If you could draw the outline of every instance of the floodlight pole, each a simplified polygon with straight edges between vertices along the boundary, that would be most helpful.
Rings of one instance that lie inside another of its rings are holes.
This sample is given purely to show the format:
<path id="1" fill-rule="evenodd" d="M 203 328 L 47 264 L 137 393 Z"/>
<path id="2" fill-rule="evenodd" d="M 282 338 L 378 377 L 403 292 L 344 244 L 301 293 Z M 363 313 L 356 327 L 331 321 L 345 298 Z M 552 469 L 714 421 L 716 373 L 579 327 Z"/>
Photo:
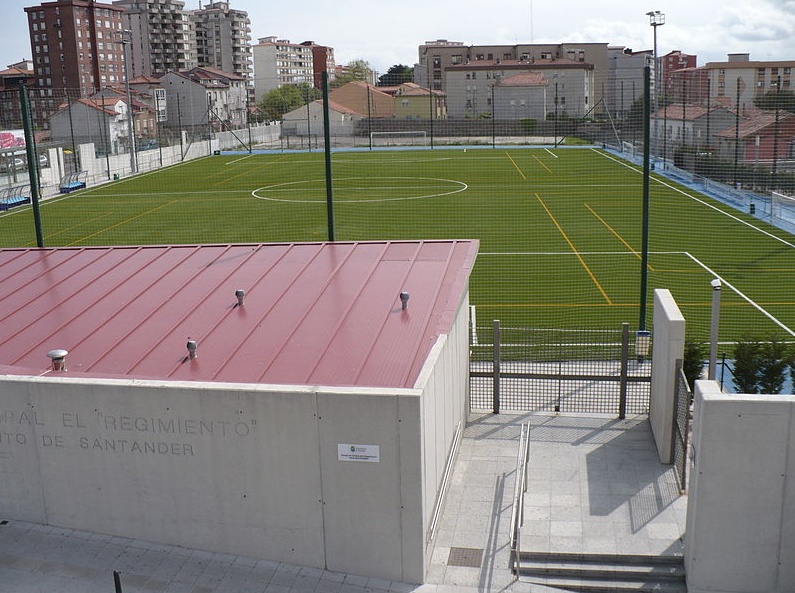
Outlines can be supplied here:
<path id="1" fill-rule="evenodd" d="M 643 126 L 644 133 L 643 138 L 644 145 L 643 150 L 643 185 L 642 208 L 642 231 L 641 264 L 640 299 L 640 305 L 638 329 L 643 332 L 646 328 L 647 290 L 649 227 L 649 205 L 650 181 L 650 66 L 645 66 L 644 71 L 644 103 Z"/>
<path id="2" fill-rule="evenodd" d="M 327 216 L 328 240 L 331 242 L 335 241 L 333 209 L 333 196 L 331 156 L 330 127 L 330 113 L 329 100 L 328 73 L 324 70 L 322 73 L 322 85 L 324 124 L 324 142 L 326 183 L 327 205 Z"/>
<path id="3" fill-rule="evenodd" d="M 658 52 L 657 39 L 657 28 L 665 24 L 665 15 L 658 10 L 645 13 L 649 16 L 650 24 L 653 28 L 653 46 L 654 68 L 654 110 L 655 118 L 659 108 L 660 79 L 659 74 Z M 655 142 L 658 138 L 656 133 L 657 127 L 655 124 Z M 659 157 L 659 147 L 657 147 L 657 154 Z"/>
<path id="4" fill-rule="evenodd" d="M 131 172 L 134 175 L 137 171 L 137 163 L 136 163 L 133 112 L 130 84 L 129 80 L 128 51 L 128 45 L 132 40 L 132 30 L 126 29 L 121 32 L 120 42 L 123 46 L 125 86 L 127 106 L 127 116 L 129 139 L 130 160 Z"/>

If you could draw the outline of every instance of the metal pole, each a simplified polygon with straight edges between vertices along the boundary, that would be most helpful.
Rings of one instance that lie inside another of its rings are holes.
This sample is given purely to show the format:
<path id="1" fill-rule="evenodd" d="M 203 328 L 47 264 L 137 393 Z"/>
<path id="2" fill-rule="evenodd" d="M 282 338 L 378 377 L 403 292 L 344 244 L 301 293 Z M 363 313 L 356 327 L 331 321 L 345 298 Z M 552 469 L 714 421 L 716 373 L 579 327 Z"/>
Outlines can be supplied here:
<path id="1" fill-rule="evenodd" d="M 643 176 L 642 219 L 642 245 L 641 268 L 639 320 L 638 327 L 641 331 L 646 329 L 647 288 L 649 233 L 649 194 L 650 172 L 650 69 L 647 65 L 644 69 L 644 106 L 643 125 L 644 135 Z"/>
<path id="2" fill-rule="evenodd" d="M 25 85 L 20 85 L 19 92 L 25 139 L 31 185 L 31 199 L 34 218 L 34 223 L 37 243 L 37 247 L 41 248 L 44 247 L 41 217 L 39 205 L 38 158 L 35 149 L 33 129 L 28 89 Z"/>
<path id="3" fill-rule="evenodd" d="M 780 130 L 781 89 L 782 84 L 781 80 L 781 76 L 777 76 L 777 81 L 775 117 L 774 128 L 773 149 L 772 176 L 771 181 L 772 183 L 771 190 L 777 190 L 777 185 L 778 151 L 779 144 Z"/>
<path id="4" fill-rule="evenodd" d="M 328 77 L 327 71 L 322 72 L 324 124 L 325 160 L 326 183 L 328 240 L 333 242 L 335 240 L 334 231 L 333 204 L 332 170 L 331 165 L 330 117 Z"/>
<path id="5" fill-rule="evenodd" d="M 492 114 L 492 147 L 496 149 L 496 113 L 494 97 L 495 95 L 494 86 L 492 83 L 491 88 Z"/>
<path id="6" fill-rule="evenodd" d="M 114 570 L 113 572 L 115 591 L 115 593 L 122 593 L 122 589 L 119 572 Z"/>
<path id="7" fill-rule="evenodd" d="M 739 132 L 740 124 L 740 107 L 741 85 L 741 80 L 739 76 L 736 80 L 736 115 L 735 117 L 734 158 L 733 177 L 735 190 L 738 185 L 738 165 L 740 150 Z"/>
<path id="8" fill-rule="evenodd" d="M 493 320 L 493 414 L 500 414 L 500 364 L 501 356 L 500 349 L 501 341 L 500 324 L 499 320 Z"/>
<path id="9" fill-rule="evenodd" d="M 133 174 L 137 172 L 136 153 L 135 155 L 136 148 L 134 134 L 133 107 L 129 79 L 128 52 L 127 45 L 132 41 L 132 32 L 129 30 L 123 30 L 121 33 L 121 42 L 123 46 L 125 86 L 127 106 L 127 116 L 129 139 L 130 160 L 131 172 Z M 126 35 L 130 36 L 129 40 L 126 39 Z"/>
<path id="10" fill-rule="evenodd" d="M 655 115 L 655 144 L 658 144 L 658 132 L 656 122 L 656 116 L 659 109 L 659 98 L 660 82 L 658 56 L 657 33 L 657 28 L 665 24 L 665 15 L 657 10 L 646 13 L 650 18 L 650 24 L 653 28 L 654 77 L 654 98 L 653 111 Z M 655 145 L 655 154 L 659 157 L 659 147 Z"/>
<path id="11" fill-rule="evenodd" d="M 710 348 L 709 357 L 708 376 L 708 380 L 715 380 L 716 376 L 717 349 L 718 345 L 719 321 L 721 290 L 721 280 L 716 278 L 710 282 L 713 290 L 711 318 L 710 339 Z"/>
<path id="12" fill-rule="evenodd" d="M 629 324 L 625 322 L 622 325 L 621 348 L 620 376 L 619 381 L 619 419 L 624 419 L 626 415 L 627 400 L 628 372 L 629 344 Z"/>

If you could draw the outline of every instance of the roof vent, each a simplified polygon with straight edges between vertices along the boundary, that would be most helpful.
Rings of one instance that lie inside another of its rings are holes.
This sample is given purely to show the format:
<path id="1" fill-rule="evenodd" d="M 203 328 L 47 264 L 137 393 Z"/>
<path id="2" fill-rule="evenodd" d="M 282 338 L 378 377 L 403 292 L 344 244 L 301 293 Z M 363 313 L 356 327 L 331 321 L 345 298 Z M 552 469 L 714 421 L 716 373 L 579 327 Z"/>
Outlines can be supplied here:
<path id="1" fill-rule="evenodd" d="M 188 358 L 193 359 L 197 358 L 197 353 L 198 343 L 194 340 L 189 337 L 186 345 L 188 352 Z"/>
<path id="2" fill-rule="evenodd" d="M 55 349 L 48 352 L 47 355 L 52 361 L 52 370 L 56 372 L 63 372 L 67 370 L 65 364 L 65 358 L 69 351 L 62 349 Z"/>
<path id="3" fill-rule="evenodd" d="M 406 310 L 408 306 L 408 302 L 410 297 L 409 293 L 405 291 L 401 291 L 400 294 L 401 308 L 402 310 Z"/>
<path id="4" fill-rule="evenodd" d="M 235 295 L 237 299 L 237 305 L 235 306 L 242 306 L 244 303 L 245 293 L 246 295 L 245 290 L 241 288 L 235 291 Z"/>

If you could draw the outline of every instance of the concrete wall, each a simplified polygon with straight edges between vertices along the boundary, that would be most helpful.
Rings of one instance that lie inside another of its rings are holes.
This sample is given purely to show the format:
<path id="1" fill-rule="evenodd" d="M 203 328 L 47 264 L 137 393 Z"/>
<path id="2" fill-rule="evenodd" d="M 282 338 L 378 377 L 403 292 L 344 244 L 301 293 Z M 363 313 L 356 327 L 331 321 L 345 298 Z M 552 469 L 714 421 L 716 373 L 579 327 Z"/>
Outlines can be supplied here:
<path id="1" fill-rule="evenodd" d="M 439 338 L 413 389 L 330 388 L 48 377 L 0 377 L 0 517 L 273 560 L 406 582 L 422 582 L 429 562 L 426 534 L 457 423 L 464 421 L 468 398 L 467 297 L 455 312 L 452 332 Z M 367 459 L 350 460 L 352 446 Z"/>
<path id="2" fill-rule="evenodd" d="M 795 431 L 795 396 L 773 395 L 724 395 L 715 381 L 697 381 L 694 397 L 693 445 L 695 466 L 690 478 L 685 554 L 688 589 L 689 593 L 774 593 L 795 592 Z"/>
<path id="3" fill-rule="evenodd" d="M 676 385 L 676 362 L 683 359 L 685 336 L 685 320 L 669 290 L 657 288 L 654 293 L 652 368 L 652 377 L 649 416 L 651 426 L 661 463 L 673 463 L 673 432 L 674 400 Z"/>

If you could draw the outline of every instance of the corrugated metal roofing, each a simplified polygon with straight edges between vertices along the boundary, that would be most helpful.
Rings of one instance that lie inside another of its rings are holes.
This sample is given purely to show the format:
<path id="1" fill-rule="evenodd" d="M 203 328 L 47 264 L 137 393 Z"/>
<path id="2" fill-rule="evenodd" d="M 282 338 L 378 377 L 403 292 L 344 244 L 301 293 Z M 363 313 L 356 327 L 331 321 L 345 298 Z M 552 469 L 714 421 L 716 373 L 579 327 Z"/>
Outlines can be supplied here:
<path id="1" fill-rule="evenodd" d="M 54 349 L 68 349 L 66 376 L 92 376 L 197 381 L 343 386 L 412 387 L 436 337 L 449 331 L 455 313 L 467 289 L 478 241 L 448 241 L 116 247 L 102 248 L 0 249 L 0 372 L 11 374 L 41 373 L 51 368 L 46 353 Z M 189 338 L 198 341 L 198 357 L 189 360 L 186 345 Z M 410 293 L 408 310 L 401 310 L 400 291 Z M 237 306 L 236 289 L 246 290 L 244 305 Z"/>

